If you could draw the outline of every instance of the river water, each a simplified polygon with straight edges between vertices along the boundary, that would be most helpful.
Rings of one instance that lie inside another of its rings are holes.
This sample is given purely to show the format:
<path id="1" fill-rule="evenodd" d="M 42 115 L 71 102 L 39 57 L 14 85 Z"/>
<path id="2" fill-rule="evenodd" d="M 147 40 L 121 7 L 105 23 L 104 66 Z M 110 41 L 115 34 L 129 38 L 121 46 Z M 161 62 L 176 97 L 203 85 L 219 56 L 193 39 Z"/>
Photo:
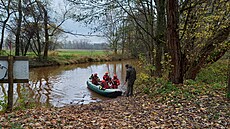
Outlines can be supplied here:
<path id="1" fill-rule="evenodd" d="M 125 92 L 126 86 L 123 86 L 125 77 L 125 64 L 131 64 L 133 65 L 137 62 L 133 60 L 126 61 L 107 62 L 99 63 L 91 63 L 72 65 L 60 66 L 54 67 L 50 67 L 34 68 L 30 69 L 30 74 L 29 83 L 25 84 L 14 84 L 14 102 L 18 102 L 19 98 L 27 97 L 27 100 L 32 100 L 39 104 L 51 105 L 57 107 L 61 107 L 66 105 L 77 104 L 86 104 L 92 102 L 102 101 L 105 100 L 113 98 L 107 98 L 99 95 L 88 89 L 86 83 L 91 74 L 97 73 L 100 78 L 101 79 L 105 72 L 109 72 L 110 75 L 117 74 L 117 75 L 121 82 L 120 88 Z M 2 100 L 6 94 L 8 88 L 7 84 L 1 84 L 0 91 L 0 100 Z"/>

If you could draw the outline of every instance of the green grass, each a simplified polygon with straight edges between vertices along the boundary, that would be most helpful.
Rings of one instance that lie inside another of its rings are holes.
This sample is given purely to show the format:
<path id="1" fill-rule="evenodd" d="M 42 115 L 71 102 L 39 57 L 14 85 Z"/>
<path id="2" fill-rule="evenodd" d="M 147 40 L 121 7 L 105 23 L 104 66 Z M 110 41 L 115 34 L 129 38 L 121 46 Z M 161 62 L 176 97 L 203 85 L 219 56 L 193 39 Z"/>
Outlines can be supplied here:
<path id="1" fill-rule="evenodd" d="M 107 55 L 105 54 L 109 53 L 104 50 L 58 50 L 53 52 L 57 52 L 58 54 L 58 56 L 98 56 Z"/>
<path id="2" fill-rule="evenodd" d="M 203 95 L 214 95 L 218 94 L 222 96 L 226 96 L 229 97 L 230 95 L 226 93 L 227 79 L 228 65 L 228 61 L 227 59 L 223 59 L 216 62 L 208 67 L 201 70 L 196 79 L 197 80 L 184 80 L 184 84 L 175 85 L 168 81 L 168 79 L 150 77 L 148 74 L 144 73 L 140 73 L 138 74 L 138 78 L 135 83 L 135 87 L 136 91 L 141 92 L 145 94 L 148 94 L 153 97 L 160 96 L 165 100 L 168 99 L 168 100 L 179 99 L 177 98 L 183 99 L 187 99 L 189 100 L 195 98 L 196 96 Z"/>
<path id="3" fill-rule="evenodd" d="M 56 59 L 55 60 L 55 61 L 60 62 L 65 62 L 70 60 L 80 62 L 88 62 L 90 60 L 99 61 L 104 58 L 109 57 L 109 54 L 110 56 L 112 52 L 111 51 L 99 50 L 87 50 L 71 49 L 61 49 L 54 51 L 50 51 L 48 56 L 50 60 Z"/>
<path id="4" fill-rule="evenodd" d="M 201 71 L 196 78 L 196 81 L 199 81 L 204 82 L 209 84 L 222 83 L 222 84 L 227 82 L 227 79 L 228 75 L 227 77 L 228 72 L 227 74 L 228 68 L 228 63 L 229 63 L 228 59 L 222 59 L 214 63 L 206 68 L 201 70 Z"/>
<path id="5" fill-rule="evenodd" d="M 107 50 L 91 50 L 73 49 L 56 49 L 58 50 L 48 52 L 48 58 L 46 59 L 43 58 L 43 53 L 41 53 L 40 57 L 39 57 L 32 52 L 27 52 L 27 56 L 29 59 L 31 68 L 32 67 L 40 67 L 56 65 L 62 65 L 75 64 L 93 62 L 98 62 L 111 61 L 120 60 L 126 58 L 128 59 L 128 57 L 126 57 L 121 54 L 113 54 L 113 51 Z M 9 53 L 9 51 L 2 51 L 1 55 L 7 56 L 7 53 Z M 14 54 L 14 52 L 10 52 L 13 54 Z"/>
<path id="6" fill-rule="evenodd" d="M 109 54 L 113 54 L 112 53 L 111 51 L 103 50 L 91 50 L 75 49 L 60 49 L 53 51 L 49 51 L 48 54 L 49 52 L 49 56 L 74 56 L 72 57 L 77 56 L 104 56 Z M 10 54 L 10 51 L 6 50 L 4 50 L 0 52 L 0 55 L 5 55 L 5 56 Z M 27 52 L 27 56 L 31 57 L 35 57 L 36 55 L 32 52 Z M 11 53 L 13 56 L 15 52 L 13 51 Z"/>
<path id="7" fill-rule="evenodd" d="M 102 61 L 104 60 L 108 60 L 112 58 L 113 56 L 112 51 L 106 50 L 92 50 L 74 49 L 58 49 L 54 51 L 49 51 L 48 54 L 48 61 L 53 62 L 55 62 L 61 64 L 65 64 L 79 63 L 96 62 Z M 33 59 L 37 58 L 37 54 L 36 56 L 35 53 L 31 52 L 27 52 L 27 57 Z M 4 56 L 5 56 L 9 55 L 9 51 L 5 50 L 0 53 L 0 54 Z M 41 57 L 43 57 L 43 53 L 41 53 Z M 13 54 L 16 52 L 10 52 Z M 38 61 L 37 63 L 39 63 Z"/>

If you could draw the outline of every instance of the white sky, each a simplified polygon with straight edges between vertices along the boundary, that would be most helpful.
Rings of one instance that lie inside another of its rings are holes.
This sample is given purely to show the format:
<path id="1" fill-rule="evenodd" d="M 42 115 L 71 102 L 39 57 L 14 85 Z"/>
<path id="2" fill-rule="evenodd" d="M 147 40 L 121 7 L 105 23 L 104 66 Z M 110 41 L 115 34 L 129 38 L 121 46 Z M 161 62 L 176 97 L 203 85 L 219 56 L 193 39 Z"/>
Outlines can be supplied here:
<path id="1" fill-rule="evenodd" d="M 87 27 L 84 25 L 76 22 L 72 20 L 67 20 L 61 27 L 67 31 L 70 31 L 74 33 L 77 33 L 85 35 L 89 35 L 90 32 L 92 32 L 89 27 Z M 91 43 L 104 43 L 106 42 L 105 38 L 101 37 L 93 36 L 74 36 L 69 34 L 68 33 L 66 41 L 67 40 L 71 40 L 69 41 L 78 40 L 87 40 Z M 63 0 L 53 0 L 53 4 L 52 5 L 54 10 L 59 11 L 62 9 L 64 9 L 63 2 Z M 99 33 L 93 33 L 93 35 L 97 35 Z"/>

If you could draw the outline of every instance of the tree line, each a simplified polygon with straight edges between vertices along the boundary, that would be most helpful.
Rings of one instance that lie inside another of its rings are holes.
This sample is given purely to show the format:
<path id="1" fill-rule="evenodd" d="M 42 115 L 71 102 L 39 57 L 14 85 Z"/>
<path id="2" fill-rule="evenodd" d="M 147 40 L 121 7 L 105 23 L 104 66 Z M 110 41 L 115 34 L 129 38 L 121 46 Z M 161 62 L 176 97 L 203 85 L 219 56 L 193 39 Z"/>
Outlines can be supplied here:
<path id="1" fill-rule="evenodd" d="M 5 13 L 1 16 L 2 38 L 3 39 L 5 28 L 11 36 L 7 39 L 15 44 L 15 55 L 24 55 L 30 49 L 34 51 L 39 58 L 47 58 L 49 49 L 56 44 L 55 39 L 61 32 L 75 34 L 61 29 L 61 25 L 68 19 L 83 22 L 87 25 L 94 24 L 98 26 L 91 28 L 96 32 L 100 31 L 104 34 L 111 49 L 116 54 L 119 50 L 124 54 L 136 57 L 143 57 L 146 61 L 145 65 L 148 65 L 151 76 L 161 77 L 165 71 L 169 71 L 168 76 L 170 81 L 177 84 L 182 83 L 186 79 L 195 79 L 200 70 L 217 61 L 228 51 L 230 47 L 229 43 L 230 23 L 229 19 L 230 3 L 226 0 L 99 0 L 66 0 L 66 7 L 59 23 L 50 17 L 52 10 L 48 5 L 53 1 L 31 0 L 3 0 L 1 3 L 1 11 Z M 2 47 L 3 41 L 1 39 L 0 51 Z"/>
<path id="2" fill-rule="evenodd" d="M 109 45 L 106 43 L 90 43 L 86 40 L 81 40 L 79 41 L 75 40 L 73 41 L 69 41 L 64 43 L 60 42 L 59 45 L 60 46 L 56 49 L 83 49 L 98 50 L 109 50 Z"/>
<path id="3" fill-rule="evenodd" d="M 59 38 L 64 31 L 61 26 L 68 18 L 67 13 L 68 15 L 69 10 L 67 9 L 62 12 L 62 14 L 55 13 L 55 11 L 51 8 L 52 0 L 48 1 L 44 0 L 1 0 L 0 5 L 0 9 L 1 13 L 0 18 L 1 35 L 0 50 L 1 52 L 3 49 L 3 45 L 15 51 L 14 55 L 19 56 L 26 56 L 28 51 L 34 52 L 36 56 L 40 59 L 46 59 L 48 55 L 48 51 L 54 49 L 58 42 L 57 43 L 58 36 Z"/>

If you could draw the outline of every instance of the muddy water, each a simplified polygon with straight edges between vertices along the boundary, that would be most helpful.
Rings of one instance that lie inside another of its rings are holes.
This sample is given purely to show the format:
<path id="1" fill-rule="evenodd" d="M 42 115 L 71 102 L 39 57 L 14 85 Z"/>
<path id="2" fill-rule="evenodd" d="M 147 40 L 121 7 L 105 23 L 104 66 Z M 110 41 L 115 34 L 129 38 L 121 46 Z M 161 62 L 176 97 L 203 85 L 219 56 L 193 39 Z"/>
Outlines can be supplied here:
<path id="1" fill-rule="evenodd" d="M 50 67 L 38 68 L 30 69 L 30 78 L 28 84 L 17 84 L 13 87 L 15 87 L 14 101 L 16 102 L 20 97 L 26 96 L 30 99 L 37 102 L 37 103 L 55 106 L 56 107 L 60 107 L 71 104 L 86 104 L 92 102 L 102 101 L 110 98 L 103 97 L 93 92 L 87 88 L 86 82 L 89 77 L 92 73 L 97 73 L 101 79 L 103 75 L 107 70 L 111 76 L 116 73 L 121 82 L 121 86 L 124 82 L 125 74 L 125 64 L 129 63 L 133 65 L 137 62 L 132 60 L 133 61 L 129 61 L 107 62 L 101 63 L 85 64 L 73 65 L 54 67 Z M 7 93 L 7 85 L 2 84 L 0 88 L 0 99 Z M 126 87 L 120 86 L 120 88 L 124 91 Z"/>

